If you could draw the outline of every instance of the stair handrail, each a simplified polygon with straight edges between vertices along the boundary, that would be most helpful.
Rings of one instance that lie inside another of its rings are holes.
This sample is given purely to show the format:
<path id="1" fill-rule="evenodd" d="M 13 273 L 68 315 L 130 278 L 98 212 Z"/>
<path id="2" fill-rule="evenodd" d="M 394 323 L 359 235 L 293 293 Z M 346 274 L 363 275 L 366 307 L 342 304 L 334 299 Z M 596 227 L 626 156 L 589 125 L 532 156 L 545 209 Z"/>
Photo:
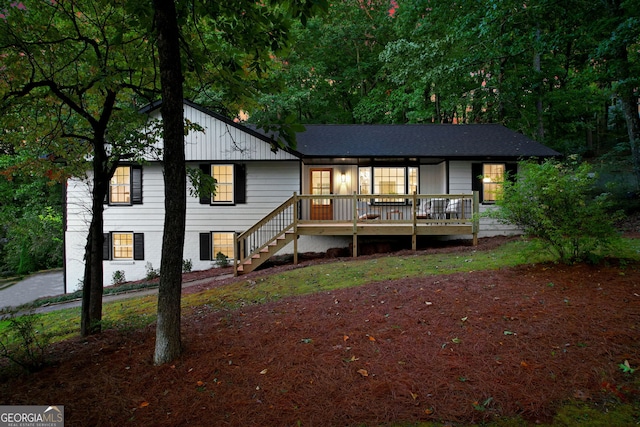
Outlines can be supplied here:
<path id="1" fill-rule="evenodd" d="M 295 229 L 298 218 L 297 212 L 298 194 L 294 193 L 295 194 L 273 210 L 258 222 L 243 232 L 235 235 L 234 253 L 234 273 L 237 273 L 237 267 L 246 260 L 257 254 L 284 233 L 293 228 Z M 247 242 L 253 240 L 255 241 L 249 253 L 245 256 L 247 248 Z M 255 237 L 261 233 L 260 237 Z"/>

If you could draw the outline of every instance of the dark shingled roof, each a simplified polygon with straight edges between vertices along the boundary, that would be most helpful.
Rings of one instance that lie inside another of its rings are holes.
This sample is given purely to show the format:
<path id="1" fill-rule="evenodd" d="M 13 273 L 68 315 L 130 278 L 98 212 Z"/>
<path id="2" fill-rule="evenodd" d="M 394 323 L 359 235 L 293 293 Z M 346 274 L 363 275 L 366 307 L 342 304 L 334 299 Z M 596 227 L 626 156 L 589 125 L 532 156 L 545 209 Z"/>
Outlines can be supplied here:
<path id="1" fill-rule="evenodd" d="M 297 134 L 297 152 L 304 157 L 427 157 L 440 158 L 507 157 L 517 158 L 524 157 L 553 157 L 561 154 L 523 135 L 498 124 L 467 124 L 463 125 L 443 124 L 406 124 L 404 125 L 305 125 L 306 131 Z"/>

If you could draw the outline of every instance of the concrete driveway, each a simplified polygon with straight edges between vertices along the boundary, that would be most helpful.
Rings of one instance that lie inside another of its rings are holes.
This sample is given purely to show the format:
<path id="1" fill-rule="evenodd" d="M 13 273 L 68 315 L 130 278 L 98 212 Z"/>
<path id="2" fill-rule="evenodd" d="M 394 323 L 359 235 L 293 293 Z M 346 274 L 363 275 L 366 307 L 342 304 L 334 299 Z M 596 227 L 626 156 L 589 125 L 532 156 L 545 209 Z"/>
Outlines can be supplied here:
<path id="1" fill-rule="evenodd" d="M 0 310 L 10 307 L 16 307 L 20 305 L 34 301 L 39 298 L 49 296 L 56 296 L 64 293 L 63 274 L 62 270 L 57 270 L 34 274 L 21 281 L 0 290 Z"/>

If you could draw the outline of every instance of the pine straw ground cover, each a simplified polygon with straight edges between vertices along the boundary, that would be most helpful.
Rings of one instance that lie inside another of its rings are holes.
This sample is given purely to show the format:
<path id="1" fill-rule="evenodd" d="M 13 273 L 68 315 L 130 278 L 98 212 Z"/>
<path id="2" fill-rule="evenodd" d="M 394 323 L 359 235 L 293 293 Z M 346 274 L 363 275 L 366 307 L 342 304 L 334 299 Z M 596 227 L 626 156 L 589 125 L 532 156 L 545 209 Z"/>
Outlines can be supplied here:
<path id="1" fill-rule="evenodd" d="M 494 271 L 482 271 L 379 282 L 355 288 L 323 292 L 234 309 L 215 310 L 202 306 L 188 311 L 183 318 L 184 355 L 172 365 L 153 367 L 154 326 L 134 331 L 109 331 L 87 340 L 75 339 L 58 344 L 52 353 L 53 365 L 38 373 L 7 379 L 0 387 L 0 404 L 64 404 L 67 426 L 372 426 L 433 422 L 460 425 L 514 417 L 506 424 L 551 423 L 559 408 L 568 401 L 582 402 L 605 412 L 621 402 L 635 403 L 624 422 L 638 422 L 638 374 L 623 370 L 625 360 L 632 369 L 640 366 L 640 265 L 565 266 L 548 264 L 528 265 Z M 210 284 L 185 290 L 196 293 Z M 256 276 L 230 280 L 258 280 Z"/>

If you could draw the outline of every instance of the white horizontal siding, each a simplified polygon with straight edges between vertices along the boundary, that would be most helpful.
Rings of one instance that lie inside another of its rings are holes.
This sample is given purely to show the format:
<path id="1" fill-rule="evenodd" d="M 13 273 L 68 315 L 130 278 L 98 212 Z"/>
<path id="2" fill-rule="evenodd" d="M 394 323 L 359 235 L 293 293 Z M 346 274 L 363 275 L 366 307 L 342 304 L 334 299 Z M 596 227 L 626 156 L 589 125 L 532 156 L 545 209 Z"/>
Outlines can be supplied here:
<path id="1" fill-rule="evenodd" d="M 232 206 L 201 205 L 198 198 L 187 195 L 187 209 L 184 259 L 191 259 L 194 270 L 211 268 L 211 261 L 199 261 L 199 233 L 215 231 L 222 232 L 243 232 L 299 190 L 299 163 L 285 161 L 281 162 L 246 162 L 246 203 Z M 123 270 L 127 280 L 139 280 L 146 276 L 146 266 L 148 262 L 156 269 L 160 267 L 163 228 L 164 224 L 164 184 L 161 166 L 156 163 L 143 166 L 142 174 L 143 186 L 143 204 L 127 206 L 114 206 L 104 205 L 104 233 L 118 231 L 144 233 L 145 243 L 145 261 L 104 261 L 104 284 L 109 285 L 116 270 Z M 90 211 L 91 201 L 90 184 L 79 180 L 69 180 L 67 193 L 68 219 L 65 237 L 67 256 L 67 291 L 74 291 L 82 279 L 84 270 L 83 258 L 88 226 L 91 219 Z"/>
<path id="2" fill-rule="evenodd" d="M 468 161 L 451 161 L 449 164 L 449 193 L 454 194 L 470 194 L 472 191 L 472 177 L 471 166 L 472 162 Z"/>
<path id="3" fill-rule="evenodd" d="M 472 180 L 477 178 L 472 176 L 472 163 L 479 163 L 471 161 L 449 161 L 449 193 L 454 194 L 472 193 Z M 521 234 L 522 231 L 517 227 L 510 225 L 501 224 L 494 220 L 489 218 L 480 218 L 479 237 L 487 237 L 499 235 L 506 235 Z M 492 204 L 487 205 L 480 203 L 480 213 L 482 214 L 491 209 L 497 208 Z"/>

